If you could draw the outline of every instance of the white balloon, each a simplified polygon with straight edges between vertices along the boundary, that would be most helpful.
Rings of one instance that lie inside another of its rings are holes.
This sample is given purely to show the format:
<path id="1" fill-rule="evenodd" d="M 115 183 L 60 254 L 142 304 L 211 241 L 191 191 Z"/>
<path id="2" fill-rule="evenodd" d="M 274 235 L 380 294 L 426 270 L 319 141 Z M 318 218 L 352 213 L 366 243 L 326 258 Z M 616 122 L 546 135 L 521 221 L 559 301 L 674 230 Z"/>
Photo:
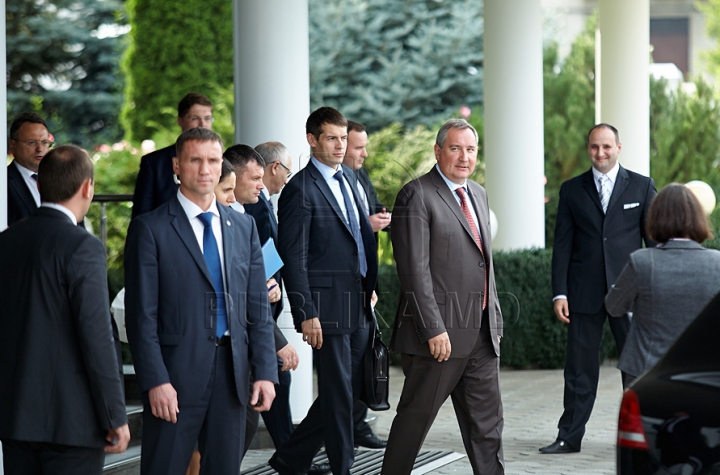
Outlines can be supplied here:
<path id="1" fill-rule="evenodd" d="M 690 189 L 699 201 L 705 212 L 709 215 L 715 209 L 716 203 L 716 196 L 711 186 L 704 182 L 699 180 L 687 182 L 685 186 Z"/>
<path id="2" fill-rule="evenodd" d="M 497 234 L 498 230 L 498 222 L 497 218 L 495 214 L 491 209 L 490 212 L 490 223 L 491 237 L 491 241 L 494 240 Z"/>

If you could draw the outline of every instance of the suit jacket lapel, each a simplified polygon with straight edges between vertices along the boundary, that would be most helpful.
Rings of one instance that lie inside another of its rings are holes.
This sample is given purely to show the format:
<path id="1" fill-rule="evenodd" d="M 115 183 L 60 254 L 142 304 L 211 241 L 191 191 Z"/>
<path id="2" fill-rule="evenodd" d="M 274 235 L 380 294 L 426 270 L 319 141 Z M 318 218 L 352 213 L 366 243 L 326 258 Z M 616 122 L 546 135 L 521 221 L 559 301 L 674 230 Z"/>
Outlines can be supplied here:
<path id="1" fill-rule="evenodd" d="M 260 196 L 260 201 L 266 209 L 268 216 L 270 216 L 270 223 L 272 230 L 272 235 L 275 241 L 277 241 L 277 237 L 278 231 L 277 227 L 278 225 L 276 216 L 273 209 L 270 205 L 270 202 L 261 191 Z"/>
<path id="2" fill-rule="evenodd" d="M 210 284 L 212 285 L 212 280 L 203 255 L 201 251 L 191 225 L 185 212 L 178 200 L 176 196 L 169 203 L 169 212 L 171 216 L 171 224 L 186 247 L 188 251 Z"/>
<path id="3" fill-rule="evenodd" d="M 599 195 L 596 184 L 595 185 L 592 168 L 583 175 L 582 182 L 583 186 L 587 192 L 591 199 L 602 213 L 602 205 L 600 201 Z"/>
<path id="4" fill-rule="evenodd" d="M 244 252 L 246 248 L 240 249 L 239 245 L 243 244 L 235 241 L 235 233 L 231 232 L 232 225 L 228 215 L 228 213 L 237 211 L 230 211 L 218 204 L 218 209 L 220 217 L 220 221 L 223 239 L 223 252 L 225 273 L 225 283 L 226 289 L 230 289 L 230 279 L 229 281 L 231 263 L 234 252 Z"/>
<path id="5" fill-rule="evenodd" d="M 617 202 L 624 191 L 628 185 L 628 174 L 626 170 L 621 166 L 619 166 L 618 175 L 617 173 L 616 181 L 608 204 L 607 215 L 610 211 Z"/>
<path id="6" fill-rule="evenodd" d="M 15 164 L 11 163 L 7 168 L 8 182 L 8 186 L 13 188 L 22 201 L 22 205 L 25 207 L 27 212 L 31 212 L 37 208 L 37 205 L 22 175 Z"/>
<path id="7" fill-rule="evenodd" d="M 309 174 L 312 176 L 315 181 L 315 185 L 317 186 L 324 197 L 344 226 L 351 235 L 353 235 L 335 197 L 321 172 L 317 169 L 313 163 L 309 162 L 307 166 Z"/>

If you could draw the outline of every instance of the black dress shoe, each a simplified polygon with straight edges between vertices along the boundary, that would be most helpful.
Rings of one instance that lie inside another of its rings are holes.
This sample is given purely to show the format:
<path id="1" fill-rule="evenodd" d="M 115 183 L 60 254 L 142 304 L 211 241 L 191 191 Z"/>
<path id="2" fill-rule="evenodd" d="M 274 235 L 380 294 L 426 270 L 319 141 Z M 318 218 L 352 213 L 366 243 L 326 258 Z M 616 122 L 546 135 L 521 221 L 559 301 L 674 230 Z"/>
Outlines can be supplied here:
<path id="1" fill-rule="evenodd" d="M 544 454 L 559 454 L 576 453 L 580 450 L 573 449 L 568 443 L 558 438 L 555 442 L 545 447 L 540 448 L 539 451 Z"/>
<path id="2" fill-rule="evenodd" d="M 317 464 L 312 464 L 310 468 L 307 473 L 307 475 L 324 475 L 331 472 L 331 468 L 329 463 L 319 463 Z"/>
<path id="3" fill-rule="evenodd" d="M 280 475 L 306 475 L 306 472 L 301 472 L 297 470 L 289 465 L 275 453 L 267 463 Z"/>
<path id="4" fill-rule="evenodd" d="M 380 438 L 372 432 L 371 434 L 358 438 L 354 439 L 355 446 L 359 446 L 368 448 L 373 449 L 377 449 L 386 448 L 387 444 L 387 441 Z"/>

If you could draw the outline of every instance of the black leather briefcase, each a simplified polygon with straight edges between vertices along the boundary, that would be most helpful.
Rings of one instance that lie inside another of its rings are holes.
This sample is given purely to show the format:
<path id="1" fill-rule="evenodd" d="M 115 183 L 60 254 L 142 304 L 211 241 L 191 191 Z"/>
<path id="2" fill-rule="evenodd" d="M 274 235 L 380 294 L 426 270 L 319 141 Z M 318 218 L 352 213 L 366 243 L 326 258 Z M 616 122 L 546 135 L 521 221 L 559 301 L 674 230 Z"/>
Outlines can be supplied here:
<path id="1" fill-rule="evenodd" d="M 371 331 L 369 346 L 365 354 L 365 385 L 362 398 L 369 408 L 375 411 L 384 411 L 390 408 L 389 399 L 389 351 L 386 345 L 382 342 L 381 333 L 377 321 L 377 316 L 373 313 L 374 328 Z"/>

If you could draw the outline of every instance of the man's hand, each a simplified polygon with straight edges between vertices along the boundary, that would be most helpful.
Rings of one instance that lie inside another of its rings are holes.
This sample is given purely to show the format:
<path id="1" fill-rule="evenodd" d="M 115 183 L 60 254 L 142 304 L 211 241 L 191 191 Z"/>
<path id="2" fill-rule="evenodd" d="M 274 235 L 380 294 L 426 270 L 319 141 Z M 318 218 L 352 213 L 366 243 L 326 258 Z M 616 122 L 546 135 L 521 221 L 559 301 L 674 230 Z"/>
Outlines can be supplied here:
<path id="1" fill-rule="evenodd" d="M 177 394 L 173 386 L 169 382 L 150 389 L 148 395 L 153 415 L 166 421 L 176 423 L 179 411 L 177 398 Z"/>
<path id="2" fill-rule="evenodd" d="M 372 307 L 375 308 L 376 304 L 378 300 L 378 297 L 375 291 L 374 290 L 371 296 L 371 302 L 370 302 Z"/>
<path id="3" fill-rule="evenodd" d="M 273 382 L 266 380 L 258 380 L 253 383 L 253 391 L 251 396 L 250 403 L 254 410 L 258 412 L 264 412 L 269 410 L 275 397 L 275 388 Z"/>
<path id="4" fill-rule="evenodd" d="M 451 345 L 447 331 L 429 339 L 428 342 L 431 355 L 440 362 L 446 361 L 449 359 L 451 352 Z"/>
<path id="5" fill-rule="evenodd" d="M 297 353 L 295 349 L 292 345 L 288 344 L 277 352 L 278 357 L 282 360 L 283 364 L 281 368 L 282 371 L 295 370 L 299 363 L 299 358 Z"/>
<path id="6" fill-rule="evenodd" d="M 109 443 L 104 448 L 105 453 L 112 453 L 117 454 L 125 452 L 130 440 L 129 424 L 125 424 L 117 428 L 108 430 L 106 441 Z"/>
<path id="7" fill-rule="evenodd" d="M 369 216 L 368 218 L 372 226 L 373 232 L 377 232 L 383 229 L 388 226 L 391 222 L 391 214 L 387 212 L 383 207 L 382 212 Z"/>
<path id="8" fill-rule="evenodd" d="M 307 342 L 312 348 L 319 349 L 322 347 L 323 339 L 321 325 L 318 317 L 317 317 L 302 321 L 301 327 L 303 335 L 303 340 Z"/>
<path id="9" fill-rule="evenodd" d="M 554 310 L 556 315 L 558 319 L 564 323 L 568 324 L 570 322 L 569 315 L 569 311 L 567 299 L 563 298 L 559 298 L 554 301 Z"/>
<path id="10" fill-rule="evenodd" d="M 270 303 L 275 303 L 281 299 L 281 292 L 279 286 L 277 282 L 274 278 L 271 278 L 267 281 L 268 295 Z"/>

